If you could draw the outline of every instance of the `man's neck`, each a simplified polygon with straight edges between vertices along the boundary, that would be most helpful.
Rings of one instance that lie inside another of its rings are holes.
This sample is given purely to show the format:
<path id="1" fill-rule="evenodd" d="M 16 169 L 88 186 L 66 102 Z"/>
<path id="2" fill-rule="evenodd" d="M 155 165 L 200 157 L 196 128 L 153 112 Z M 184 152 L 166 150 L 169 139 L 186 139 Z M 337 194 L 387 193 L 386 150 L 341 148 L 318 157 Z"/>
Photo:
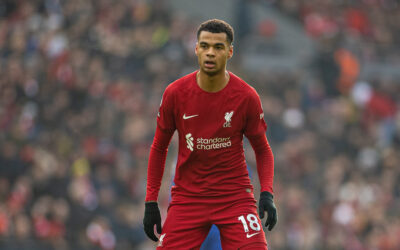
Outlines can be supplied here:
<path id="1" fill-rule="evenodd" d="M 226 70 L 217 75 L 211 76 L 199 70 L 196 77 L 197 81 L 197 83 L 201 89 L 207 92 L 217 92 L 221 90 L 226 86 L 228 82 L 230 77 L 228 72 Z"/>

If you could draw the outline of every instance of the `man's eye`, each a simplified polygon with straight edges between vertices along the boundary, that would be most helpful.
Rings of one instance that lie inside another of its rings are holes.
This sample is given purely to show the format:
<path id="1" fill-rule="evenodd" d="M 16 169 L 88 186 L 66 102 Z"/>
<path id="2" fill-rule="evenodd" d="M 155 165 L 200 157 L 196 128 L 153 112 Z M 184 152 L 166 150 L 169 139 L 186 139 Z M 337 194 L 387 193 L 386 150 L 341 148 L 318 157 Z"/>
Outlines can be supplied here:
<path id="1" fill-rule="evenodd" d="M 201 44 L 200 47 L 203 48 L 207 48 L 207 45 L 203 44 Z"/>

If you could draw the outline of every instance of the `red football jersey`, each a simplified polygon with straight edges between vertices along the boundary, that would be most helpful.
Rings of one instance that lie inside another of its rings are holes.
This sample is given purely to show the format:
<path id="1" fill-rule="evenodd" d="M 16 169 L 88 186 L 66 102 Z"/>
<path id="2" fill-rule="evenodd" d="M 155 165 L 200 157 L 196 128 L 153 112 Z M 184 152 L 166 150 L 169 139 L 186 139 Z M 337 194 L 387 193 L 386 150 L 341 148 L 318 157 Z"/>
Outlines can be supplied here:
<path id="1" fill-rule="evenodd" d="M 241 190 L 246 190 L 249 194 L 253 188 L 250 181 L 246 165 L 243 144 L 243 137 L 265 136 L 266 126 L 260 99 L 255 89 L 229 71 L 230 78 L 228 84 L 220 91 L 214 93 L 206 92 L 199 87 L 196 80 L 196 71 L 170 84 L 164 92 L 157 120 L 158 129 L 167 132 L 170 136 L 177 129 L 179 138 L 179 149 L 173 188 L 171 192 L 173 196 L 217 197 L 236 193 Z M 155 200 L 159 190 L 155 190 L 147 194 L 146 200 Z M 272 176 L 270 182 L 272 187 Z"/>

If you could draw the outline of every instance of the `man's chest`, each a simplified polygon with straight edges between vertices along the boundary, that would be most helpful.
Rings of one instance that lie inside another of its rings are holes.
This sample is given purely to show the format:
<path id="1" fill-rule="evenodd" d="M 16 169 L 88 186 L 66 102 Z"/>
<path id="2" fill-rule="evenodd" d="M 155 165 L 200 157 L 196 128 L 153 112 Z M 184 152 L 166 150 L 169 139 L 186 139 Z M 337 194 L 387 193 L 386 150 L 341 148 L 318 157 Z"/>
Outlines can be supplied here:
<path id="1" fill-rule="evenodd" d="M 178 131 L 195 134 L 199 136 L 211 137 L 216 135 L 221 136 L 228 136 L 242 132 L 246 121 L 245 103 L 242 99 L 234 96 L 223 96 L 219 98 L 208 98 L 200 96 L 189 96 L 182 98 L 181 103 L 175 111 L 175 121 Z"/>

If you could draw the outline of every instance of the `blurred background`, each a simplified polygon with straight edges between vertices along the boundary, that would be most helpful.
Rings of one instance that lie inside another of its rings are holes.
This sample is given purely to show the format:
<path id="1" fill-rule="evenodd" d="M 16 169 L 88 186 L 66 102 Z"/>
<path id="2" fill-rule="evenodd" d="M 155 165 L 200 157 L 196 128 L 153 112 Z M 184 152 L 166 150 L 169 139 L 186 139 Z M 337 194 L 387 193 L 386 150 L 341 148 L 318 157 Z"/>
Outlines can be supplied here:
<path id="1" fill-rule="evenodd" d="M 280 220 L 274 230 L 266 233 L 269 249 L 303 249 L 390 250 L 400 249 L 400 8 L 398 0 L 234 0 L 230 1 L 214 0 L 192 1 L 162 0 L 0 0 L 0 249 L 103 249 L 154 249 L 155 245 L 143 233 L 142 226 L 148 153 L 156 127 L 156 116 L 163 91 L 170 82 L 197 69 L 197 60 L 194 54 L 197 26 L 208 18 L 221 18 L 231 23 L 235 30 L 234 55 L 227 67 L 256 88 L 261 97 L 268 127 L 267 135 L 275 157 L 275 199 Z M 170 147 L 159 203 L 165 220 L 177 147 L 176 134 Z M 245 148 L 250 171 L 256 173 L 254 153 L 246 140 Z M 258 192 L 257 174 L 252 174 L 252 181 Z"/>

